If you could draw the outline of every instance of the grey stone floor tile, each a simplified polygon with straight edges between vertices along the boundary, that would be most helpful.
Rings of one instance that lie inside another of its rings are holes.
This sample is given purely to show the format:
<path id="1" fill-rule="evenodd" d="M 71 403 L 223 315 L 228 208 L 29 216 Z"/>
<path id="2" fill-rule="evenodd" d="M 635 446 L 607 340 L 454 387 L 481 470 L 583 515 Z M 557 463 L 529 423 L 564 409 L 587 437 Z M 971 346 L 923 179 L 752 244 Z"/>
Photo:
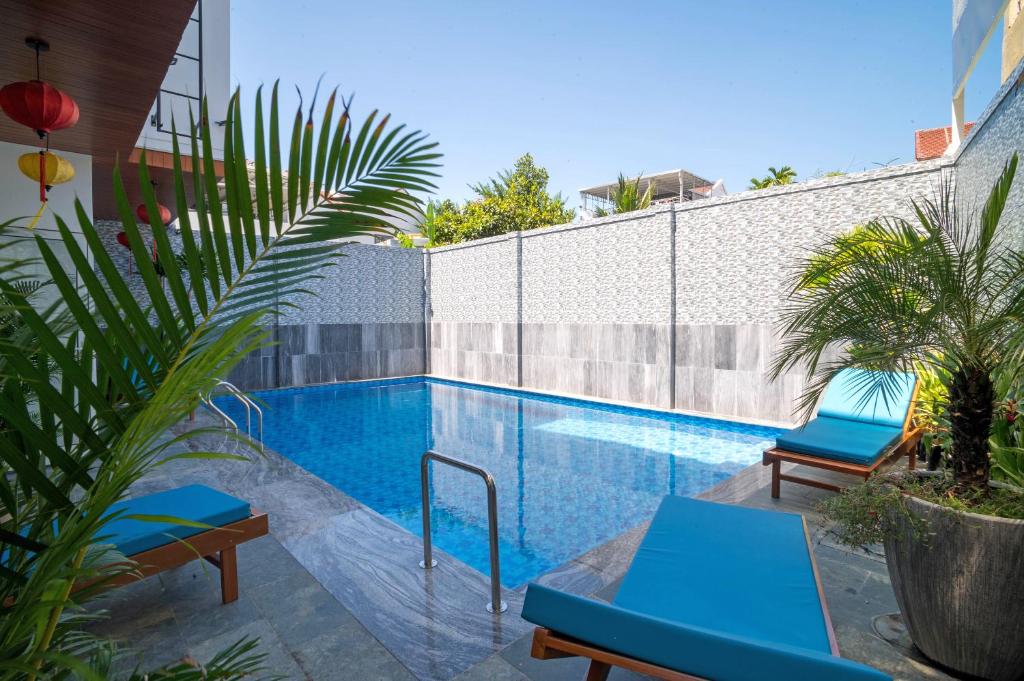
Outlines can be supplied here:
<path id="1" fill-rule="evenodd" d="M 577 681 L 584 678 L 589 662 L 581 658 L 567 658 L 547 660 L 538 660 L 530 656 L 532 634 L 521 638 L 501 652 L 501 657 L 519 672 L 532 681 Z M 614 668 L 609 676 L 609 681 L 638 681 L 651 678 L 618 668 Z"/>
<path id="2" fill-rule="evenodd" d="M 577 561 L 597 571 L 604 577 L 605 583 L 620 578 L 628 569 L 636 550 L 646 533 L 650 522 L 646 522 L 625 532 L 608 542 L 591 550 L 579 557 Z"/>
<path id="3" fill-rule="evenodd" d="M 593 598 L 607 602 L 611 602 L 617 593 L 622 583 L 623 579 L 621 576 L 620 578 L 610 583 L 601 589 L 592 594 Z"/>
<path id="4" fill-rule="evenodd" d="M 267 536 L 238 546 L 238 567 L 240 588 L 243 592 L 251 590 L 256 591 L 264 585 L 304 570 L 295 558 L 273 537 Z"/>
<path id="5" fill-rule="evenodd" d="M 310 640 L 339 627 L 351 624 L 355 619 L 341 604 L 306 572 L 304 571 L 263 586 L 253 599 L 262 617 L 272 624 L 282 641 L 291 648 L 296 648 Z"/>
<path id="6" fill-rule="evenodd" d="M 243 597 L 233 603 L 221 604 L 219 597 L 207 607 L 183 606 L 177 603 L 175 607 L 182 637 L 187 645 L 198 645 L 225 632 L 240 629 L 259 619 L 259 614 L 252 602 Z"/>
<path id="7" fill-rule="evenodd" d="M 954 678 L 924 662 L 907 656 L 901 651 L 879 637 L 874 632 L 859 625 L 853 626 L 841 623 L 834 626 L 843 657 L 867 664 L 889 674 L 896 680 L 933 681 L 954 681 Z"/>
<path id="8" fill-rule="evenodd" d="M 531 581 L 545 586 L 565 592 L 580 595 L 588 595 L 601 588 L 608 582 L 609 578 L 597 570 L 582 563 L 577 560 L 572 560 L 538 577 Z M 525 593 L 527 585 L 523 585 L 518 591 Z"/>
<path id="9" fill-rule="evenodd" d="M 499 655 L 495 655 L 455 677 L 452 681 L 530 681 L 528 677 Z"/>
<path id="10" fill-rule="evenodd" d="M 280 675 L 288 679 L 315 679 L 304 672 L 289 649 L 280 639 L 272 626 L 264 620 L 255 620 L 244 625 L 223 631 L 218 635 L 191 644 L 188 649 L 191 656 L 201 663 L 208 663 L 212 657 L 242 639 L 258 639 L 259 643 L 255 652 L 265 654 L 266 658 L 262 663 L 265 670 L 264 676 Z"/>
<path id="11" fill-rule="evenodd" d="M 427 572 L 417 566 L 423 552 L 420 540 L 372 511 L 357 510 L 336 518 L 318 532 L 289 539 L 286 546 L 315 577 L 412 672 L 423 679 L 448 679 L 486 658 L 531 628 L 517 616 L 521 606 L 521 594 L 506 589 L 502 593 L 510 608 L 500 618 L 485 612 L 490 582 L 479 573 L 440 551 L 434 552 L 439 566 Z"/>
<path id="12" fill-rule="evenodd" d="M 416 681 L 416 677 L 405 667 L 378 641 L 363 627 L 353 620 L 349 623 L 308 641 L 295 651 L 296 660 L 308 678 L 319 681 Z"/>

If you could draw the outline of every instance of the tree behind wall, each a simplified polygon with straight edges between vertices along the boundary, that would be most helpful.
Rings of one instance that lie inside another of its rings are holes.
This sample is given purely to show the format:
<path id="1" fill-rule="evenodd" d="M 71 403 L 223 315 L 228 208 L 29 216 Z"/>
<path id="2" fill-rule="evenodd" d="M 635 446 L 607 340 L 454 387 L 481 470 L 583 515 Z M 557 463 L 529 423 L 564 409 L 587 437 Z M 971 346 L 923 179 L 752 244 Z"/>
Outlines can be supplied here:
<path id="1" fill-rule="evenodd" d="M 612 214 L 620 214 L 648 208 L 653 200 L 655 184 L 649 180 L 645 191 L 640 192 L 640 185 L 643 178 L 641 175 L 630 181 L 620 172 L 618 176 L 617 187 L 612 191 L 611 200 L 611 213 L 603 208 L 597 208 L 595 214 L 598 218 Z"/>
<path id="2" fill-rule="evenodd" d="M 537 166 L 531 154 L 525 154 L 516 161 L 514 168 L 500 172 L 497 177 L 470 187 L 478 197 L 460 205 L 449 199 L 439 203 L 435 219 L 436 245 L 443 245 L 570 222 L 574 219 L 575 211 L 566 207 L 564 198 L 559 194 L 551 195 L 548 191 L 549 174 L 543 167 Z"/>
<path id="3" fill-rule="evenodd" d="M 769 167 L 769 173 L 763 178 L 751 178 L 750 181 L 749 189 L 756 190 L 785 185 L 793 183 L 797 175 L 796 171 L 791 167 L 787 165 L 777 169 L 774 167 Z"/>

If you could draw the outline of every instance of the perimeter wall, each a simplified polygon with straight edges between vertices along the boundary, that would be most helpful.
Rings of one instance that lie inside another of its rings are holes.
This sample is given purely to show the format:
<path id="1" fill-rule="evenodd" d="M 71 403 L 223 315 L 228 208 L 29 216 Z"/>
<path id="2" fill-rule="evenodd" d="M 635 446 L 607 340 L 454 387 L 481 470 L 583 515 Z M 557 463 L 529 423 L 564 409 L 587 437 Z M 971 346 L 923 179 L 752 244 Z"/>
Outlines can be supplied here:
<path id="1" fill-rule="evenodd" d="M 428 250 L 430 373 L 442 376 L 735 417 L 790 422 L 792 404 L 803 387 L 801 375 L 791 374 L 774 383 L 767 379 L 767 365 L 777 342 L 773 330 L 785 291 L 784 280 L 808 248 L 825 237 L 881 215 L 910 215 L 909 198 L 933 193 L 945 169 L 942 160 L 883 169 L 690 203 L 655 207 L 650 210 Z"/>

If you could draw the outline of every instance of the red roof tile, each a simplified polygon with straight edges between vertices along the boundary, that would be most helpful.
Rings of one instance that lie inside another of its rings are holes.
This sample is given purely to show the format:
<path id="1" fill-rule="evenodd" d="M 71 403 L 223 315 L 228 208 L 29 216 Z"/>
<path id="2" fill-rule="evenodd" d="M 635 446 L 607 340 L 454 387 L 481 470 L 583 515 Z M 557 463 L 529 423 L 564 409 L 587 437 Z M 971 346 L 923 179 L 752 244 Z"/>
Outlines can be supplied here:
<path id="1" fill-rule="evenodd" d="M 915 157 L 917 161 L 922 161 L 937 158 L 944 154 L 952 140 L 952 126 L 942 127 L 915 131 Z M 965 126 L 965 134 L 974 126 L 974 122 L 967 122 Z"/>

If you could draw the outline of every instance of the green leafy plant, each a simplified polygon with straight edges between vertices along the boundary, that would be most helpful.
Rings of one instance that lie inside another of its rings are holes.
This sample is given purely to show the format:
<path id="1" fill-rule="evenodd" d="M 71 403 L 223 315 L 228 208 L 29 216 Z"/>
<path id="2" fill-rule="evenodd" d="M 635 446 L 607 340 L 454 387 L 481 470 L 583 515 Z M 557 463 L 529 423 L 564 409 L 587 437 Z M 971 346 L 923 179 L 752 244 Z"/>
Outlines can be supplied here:
<path id="1" fill-rule="evenodd" d="M 479 197 L 462 205 L 446 199 L 436 207 L 436 244 L 449 244 L 570 222 L 574 216 L 574 211 L 565 207 L 565 199 L 558 195 L 551 195 L 547 190 L 549 175 L 545 169 L 536 165 L 531 155 L 526 154 L 517 160 L 513 169 L 500 172 L 498 177 L 470 187 Z"/>
<path id="2" fill-rule="evenodd" d="M 611 193 L 612 204 L 611 213 L 618 214 L 641 210 L 649 207 L 654 195 L 655 185 L 649 182 L 645 191 L 641 192 L 640 187 L 642 179 L 642 174 L 630 182 L 621 172 L 618 177 L 617 186 Z M 594 213 L 598 216 L 606 216 L 610 212 L 602 208 L 598 208 Z"/>
<path id="3" fill-rule="evenodd" d="M 841 543 L 855 547 L 864 547 L 881 543 L 896 530 L 897 524 L 893 522 L 898 515 L 908 519 L 919 537 L 925 537 L 925 526 L 908 512 L 900 485 L 891 478 L 875 476 L 865 483 L 848 488 L 840 495 L 830 497 L 821 502 L 818 507 L 824 518 L 833 524 L 833 532 Z"/>
<path id="4" fill-rule="evenodd" d="M 437 219 L 439 208 L 439 204 L 433 200 L 427 202 L 420 228 L 420 232 L 423 237 L 427 239 L 427 247 L 429 248 L 438 245 L 438 230 Z"/>
<path id="5" fill-rule="evenodd" d="M 924 477 L 915 477 L 902 473 L 874 476 L 865 483 L 849 487 L 840 494 L 826 498 L 817 508 L 832 525 L 832 532 L 840 543 L 855 547 L 865 547 L 880 543 L 887 539 L 902 536 L 901 524 L 909 527 L 916 540 L 929 541 L 929 527 L 926 522 L 909 511 L 906 501 L 908 495 L 943 506 L 948 512 L 965 511 L 1013 519 L 1024 519 L 1024 491 L 1016 488 L 998 488 L 985 493 L 974 490 L 959 492 L 952 476 L 944 472 L 936 472 Z"/>
<path id="6" fill-rule="evenodd" d="M 414 248 L 415 244 L 412 236 L 402 231 L 397 231 L 395 237 L 399 244 L 403 248 Z"/>
<path id="7" fill-rule="evenodd" d="M 1024 387 L 1020 370 L 1002 372 L 996 379 L 996 392 L 1000 397 L 996 407 L 989 444 L 991 452 L 993 468 L 993 477 L 1002 481 L 1024 489 L 1024 417 L 1021 412 L 1024 396 Z"/>
<path id="8" fill-rule="evenodd" d="M 769 167 L 769 174 L 762 178 L 750 178 L 749 189 L 756 190 L 779 186 L 787 185 L 793 183 L 797 175 L 796 171 L 788 165 L 777 169 L 774 167 Z"/>
<path id="9" fill-rule="evenodd" d="M 110 660 L 110 645 L 85 634 L 79 604 L 95 596 L 109 579 L 131 569 L 103 540 L 110 509 L 145 472 L 181 456 L 239 460 L 234 456 L 210 452 L 177 453 L 182 442 L 202 430 L 174 436 L 171 431 L 230 368 L 268 341 L 262 325 L 275 303 L 297 307 L 307 292 L 302 286 L 337 264 L 345 240 L 364 234 L 392 233 L 394 221 L 421 213 L 418 193 L 430 191 L 439 155 L 421 132 L 410 132 L 374 112 L 356 126 L 345 101 L 336 114 L 336 95 L 328 97 L 318 135 L 314 121 L 315 104 L 295 112 L 289 142 L 282 148 L 276 83 L 266 113 L 261 90 L 257 92 L 252 138 L 245 137 L 238 91 L 232 96 L 224 123 L 223 195 L 215 169 L 209 125 L 211 118 L 204 102 L 200 126 L 190 125 L 191 154 L 183 154 L 174 128 L 173 168 L 183 259 L 175 256 L 166 226 L 156 219 L 152 225 L 153 245 L 164 271 L 160 276 L 127 197 L 119 167 L 114 171 L 114 192 L 123 227 L 149 300 L 139 301 L 104 246 L 81 203 L 75 203 L 77 232 L 56 216 L 61 245 L 77 271 L 80 285 L 73 283 L 50 243 L 36 235 L 39 259 L 0 258 L 0 318 L 12 320 L 0 336 L 0 409 L 6 425 L 0 433 L 0 640 L 0 679 L 102 678 Z M 174 665 L 147 677 L 164 679 L 237 678 L 255 673 L 260 661 L 249 643 L 240 643 L 204 670 L 189 664 Z M 19 285 L 28 269 L 45 271 L 60 300 L 41 306 Z M 139 183 L 150 216 L 159 216 L 144 155 L 139 162 Z M 191 155 L 191 187 L 196 206 L 196 224 L 191 221 L 182 159 Z M 254 140 L 252 171 L 246 164 L 245 139 Z"/>
<path id="10" fill-rule="evenodd" d="M 996 396 L 993 378 L 1001 370 L 1020 365 L 1024 337 L 1024 256 L 1001 237 L 1000 221 L 1017 166 L 1016 155 L 1006 165 L 979 215 L 959 208 L 951 183 L 944 182 L 935 201 L 914 202 L 915 222 L 897 218 L 875 220 L 867 226 L 879 248 L 851 250 L 835 237 L 816 250 L 793 280 L 793 293 L 782 313 L 784 341 L 770 368 L 774 378 L 795 367 L 806 367 L 809 382 L 799 404 L 808 417 L 823 390 L 841 369 L 855 367 L 888 371 L 912 371 L 918 362 L 948 373 L 949 461 L 957 488 L 963 497 L 978 498 L 987 493 L 991 469 L 989 447 Z M 896 380 L 885 373 L 866 374 L 861 387 L 865 400 L 876 394 L 888 400 L 897 390 Z M 822 362 L 823 353 L 837 346 L 845 350 L 837 360 Z M 842 260 L 842 268 L 830 264 Z"/>

